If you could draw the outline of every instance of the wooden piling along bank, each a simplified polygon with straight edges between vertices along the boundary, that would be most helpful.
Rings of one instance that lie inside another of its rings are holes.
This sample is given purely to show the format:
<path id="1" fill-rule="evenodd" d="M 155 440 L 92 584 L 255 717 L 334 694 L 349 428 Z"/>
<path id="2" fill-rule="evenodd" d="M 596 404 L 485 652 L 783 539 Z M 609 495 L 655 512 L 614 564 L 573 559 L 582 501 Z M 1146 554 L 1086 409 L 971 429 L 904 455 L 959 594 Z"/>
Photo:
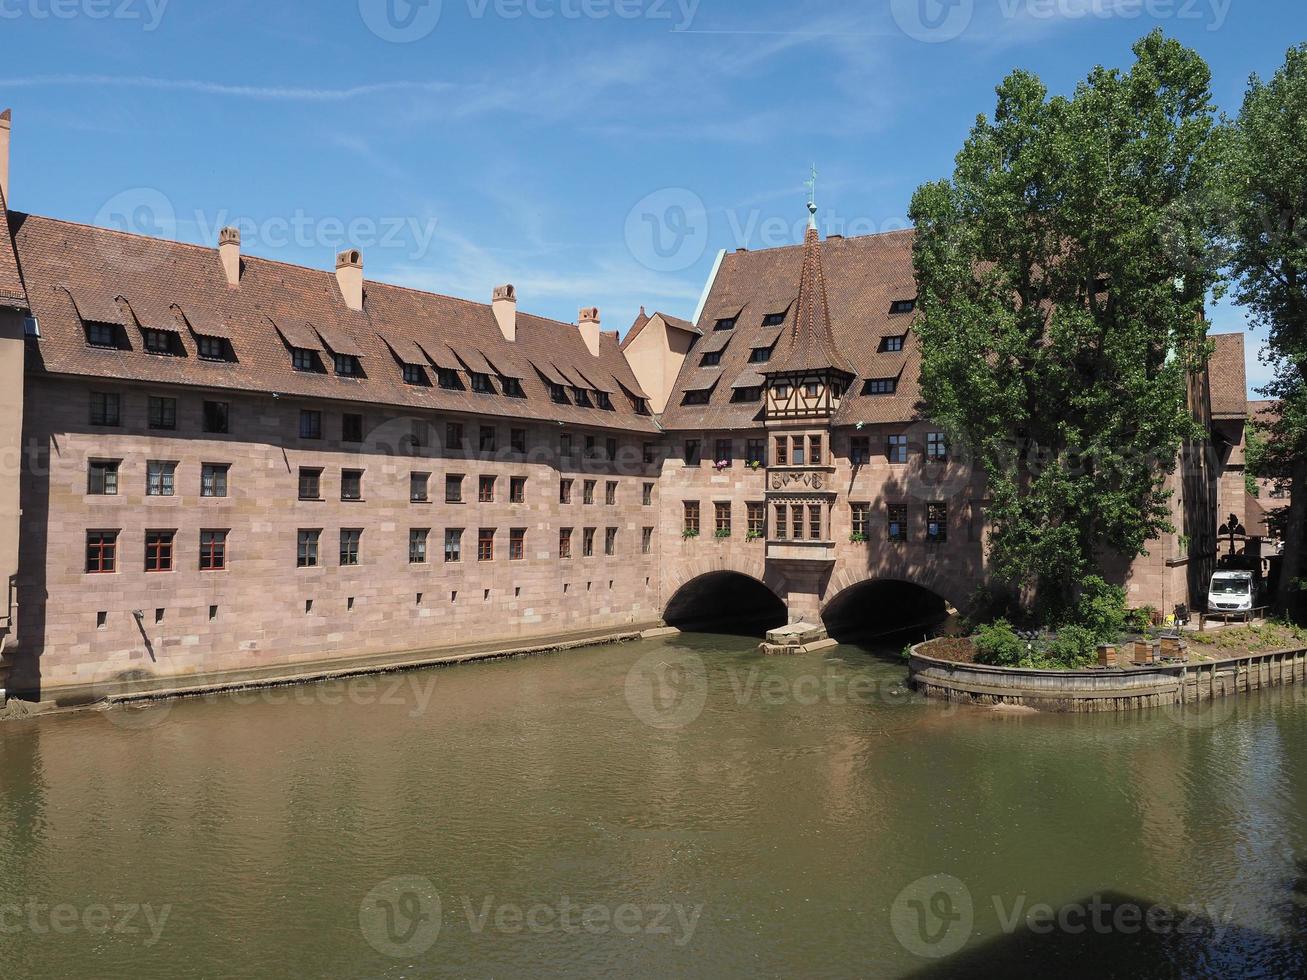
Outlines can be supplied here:
<path id="1" fill-rule="evenodd" d="M 1307 648 L 1242 655 L 1200 663 L 1159 664 L 1130 668 L 1059 671 L 999 667 L 960 663 L 934 658 L 921 652 L 921 643 L 911 649 L 909 667 L 911 687 L 932 698 L 983 705 L 1015 705 L 1053 712 L 1085 712 L 1116 711 L 1201 702 L 1283 684 L 1307 682 Z"/>

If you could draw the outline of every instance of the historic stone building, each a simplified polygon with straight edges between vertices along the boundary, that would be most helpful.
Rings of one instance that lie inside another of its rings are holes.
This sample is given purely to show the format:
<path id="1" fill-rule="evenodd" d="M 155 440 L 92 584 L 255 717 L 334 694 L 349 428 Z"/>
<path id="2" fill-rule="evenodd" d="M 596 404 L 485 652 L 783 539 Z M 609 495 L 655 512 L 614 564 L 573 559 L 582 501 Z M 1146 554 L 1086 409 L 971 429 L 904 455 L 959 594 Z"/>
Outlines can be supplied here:
<path id="1" fill-rule="evenodd" d="M 342 251 L 333 270 L 314 270 L 242 255 L 238 232 L 228 228 L 213 248 L 166 242 L 4 210 L 9 199 L 7 114 L 0 128 L 0 417 L 6 464 L 0 475 L 0 570 L 9 588 L 0 616 L 9 691 L 74 700 L 130 677 L 176 687 L 207 679 L 280 675 L 462 645 L 626 628 L 710 616 L 735 599 L 792 620 L 835 620 L 856 610 L 867 624 L 932 604 L 962 606 L 984 578 L 984 484 L 920 411 L 910 232 L 822 242 L 814 227 L 800 246 L 724 256 L 707 291 L 698 323 L 643 312 L 621 343 L 590 307 L 571 325 L 519 312 L 513 286 L 499 286 L 485 305 L 365 280 L 360 251 Z M 1136 604 L 1182 602 L 1210 556 L 1217 474 L 1198 446 L 1175 479 L 1180 534 L 1122 573 Z M 1194 379 L 1194 410 L 1212 423 L 1207 378 Z"/>

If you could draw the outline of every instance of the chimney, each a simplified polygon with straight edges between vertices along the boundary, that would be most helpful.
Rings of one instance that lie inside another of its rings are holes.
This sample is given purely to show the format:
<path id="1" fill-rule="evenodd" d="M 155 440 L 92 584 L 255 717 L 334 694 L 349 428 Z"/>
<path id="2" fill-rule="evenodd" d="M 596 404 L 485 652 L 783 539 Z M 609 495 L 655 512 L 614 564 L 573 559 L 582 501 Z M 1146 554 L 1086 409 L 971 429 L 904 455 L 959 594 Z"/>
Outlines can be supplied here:
<path id="1" fill-rule="evenodd" d="M 342 297 L 349 308 L 355 311 L 363 311 L 363 265 L 361 252 L 356 249 L 348 249 L 338 254 L 336 264 L 336 277 Z"/>
<path id="2" fill-rule="evenodd" d="M 495 288 L 493 293 L 492 308 L 498 326 L 505 339 L 511 342 L 515 342 L 516 336 L 516 319 L 517 303 L 514 285 L 507 284 Z"/>
<path id="3" fill-rule="evenodd" d="M 600 352 L 600 312 L 598 308 L 584 308 L 580 310 L 578 321 L 579 329 L 588 349 L 593 356 L 598 357 Z"/>
<path id="4" fill-rule="evenodd" d="M 0 190 L 7 207 L 10 199 L 9 194 L 10 185 L 9 180 L 10 145 L 11 129 L 11 109 L 5 109 L 0 115 Z"/>
<path id="5" fill-rule="evenodd" d="M 220 230 L 218 250 L 220 261 L 223 267 L 229 286 L 234 288 L 239 286 L 240 282 L 241 248 L 241 234 L 239 229 L 235 227 L 227 227 Z"/>

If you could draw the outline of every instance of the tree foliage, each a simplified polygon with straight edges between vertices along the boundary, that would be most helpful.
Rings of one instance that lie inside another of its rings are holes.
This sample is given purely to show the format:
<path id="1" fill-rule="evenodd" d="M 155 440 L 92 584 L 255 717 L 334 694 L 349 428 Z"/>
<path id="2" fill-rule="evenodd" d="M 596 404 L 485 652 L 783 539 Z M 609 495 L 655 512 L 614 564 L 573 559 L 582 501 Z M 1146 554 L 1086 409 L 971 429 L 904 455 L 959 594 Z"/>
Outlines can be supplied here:
<path id="1" fill-rule="evenodd" d="M 965 443 L 986 474 L 990 493 L 991 565 L 999 576 L 1030 591 L 1045 622 L 1073 621 L 1080 589 L 1109 552 L 1133 559 L 1170 527 L 1166 480 L 1183 440 L 1198 435 L 1186 398 L 1188 374 L 1206 355 L 1203 301 L 1219 284 L 1213 193 L 1219 145 L 1208 67 L 1196 53 L 1156 32 L 1135 44 L 1136 64 L 1127 72 L 1098 67 L 1069 97 L 1051 97 L 1036 76 L 1018 70 L 999 85 L 993 118 L 980 117 L 958 155 L 953 179 L 919 187 L 910 211 L 917 228 L 914 260 L 918 277 L 923 394 L 930 415 Z"/>
<path id="2" fill-rule="evenodd" d="M 1277 418 L 1260 430 L 1262 441 L 1250 462 L 1259 474 L 1291 482 L 1292 502 L 1287 523 L 1279 607 L 1288 607 L 1290 589 L 1303 572 L 1302 556 L 1307 513 L 1307 44 L 1290 49 L 1283 66 L 1268 83 L 1253 75 L 1237 122 L 1231 129 L 1226 155 L 1226 186 L 1231 216 L 1228 235 L 1232 268 L 1237 282 L 1235 298 L 1248 309 L 1253 326 L 1266 329 L 1273 380 L 1263 393 L 1279 401 Z"/>

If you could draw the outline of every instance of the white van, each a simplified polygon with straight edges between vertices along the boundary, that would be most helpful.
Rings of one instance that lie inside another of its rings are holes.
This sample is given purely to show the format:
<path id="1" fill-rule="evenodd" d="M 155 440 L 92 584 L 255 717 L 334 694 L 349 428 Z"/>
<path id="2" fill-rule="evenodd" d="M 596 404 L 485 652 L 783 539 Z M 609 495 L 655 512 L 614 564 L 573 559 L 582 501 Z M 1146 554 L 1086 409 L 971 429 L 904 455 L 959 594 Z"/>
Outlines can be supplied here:
<path id="1" fill-rule="evenodd" d="M 1248 612 L 1260 604 L 1260 583 L 1255 580 L 1253 573 L 1249 571 L 1231 570 L 1217 572 L 1213 575 L 1209 588 L 1208 611 L 1213 613 L 1226 612 Z"/>

